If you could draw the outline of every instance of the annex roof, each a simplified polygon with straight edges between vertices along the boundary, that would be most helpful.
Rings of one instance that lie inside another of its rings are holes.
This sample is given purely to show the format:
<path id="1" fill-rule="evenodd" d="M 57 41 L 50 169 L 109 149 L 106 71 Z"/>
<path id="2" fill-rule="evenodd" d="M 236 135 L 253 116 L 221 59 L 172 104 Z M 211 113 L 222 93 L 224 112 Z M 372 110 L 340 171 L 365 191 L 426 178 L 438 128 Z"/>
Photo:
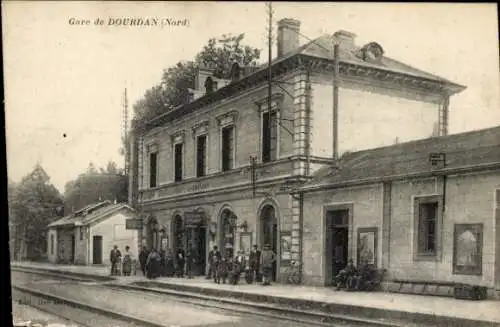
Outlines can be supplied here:
<path id="1" fill-rule="evenodd" d="M 345 153 L 338 161 L 336 165 L 321 168 L 314 175 L 312 180 L 299 189 L 299 192 L 321 188 L 326 188 L 349 185 L 364 181 L 389 180 L 404 178 L 414 175 L 430 173 L 433 168 L 430 162 L 431 153 L 445 154 L 446 166 L 442 170 L 450 170 L 473 167 L 477 167 L 494 164 L 500 164 L 500 126 L 491 128 L 447 136 L 435 137 L 367 150 L 349 153 Z"/>
<path id="2" fill-rule="evenodd" d="M 64 227 L 87 226 L 93 223 L 109 216 L 122 209 L 126 209 L 132 212 L 134 211 L 131 207 L 124 203 L 113 204 L 109 201 L 105 201 L 94 204 L 89 205 L 48 225 L 49 228 L 56 227 Z"/>

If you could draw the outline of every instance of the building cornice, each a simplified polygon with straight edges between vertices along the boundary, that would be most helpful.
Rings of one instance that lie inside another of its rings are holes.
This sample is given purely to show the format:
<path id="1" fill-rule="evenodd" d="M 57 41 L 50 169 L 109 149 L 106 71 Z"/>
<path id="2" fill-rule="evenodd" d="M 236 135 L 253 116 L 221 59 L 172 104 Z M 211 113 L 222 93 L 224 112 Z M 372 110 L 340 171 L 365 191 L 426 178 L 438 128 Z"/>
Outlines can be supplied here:
<path id="1" fill-rule="evenodd" d="M 301 187 L 301 188 L 294 191 L 295 194 L 306 193 L 349 187 L 353 186 L 366 185 L 384 182 L 398 181 L 442 176 L 458 175 L 463 174 L 488 172 L 493 171 L 500 171 L 500 162 L 495 162 L 493 163 L 479 164 L 467 166 L 448 168 L 435 169 L 431 171 L 422 172 L 418 172 L 407 174 L 393 175 L 367 178 L 363 179 L 354 179 L 337 182 L 320 184 Z"/>
<path id="2" fill-rule="evenodd" d="M 418 88 L 427 91 L 451 95 L 462 91 L 467 87 L 450 82 L 420 77 L 392 71 L 385 67 L 381 68 L 364 66 L 353 62 L 339 61 L 339 70 L 340 76 L 354 76 L 368 78 L 373 78 L 383 81 L 389 81 L 400 87 L 407 87 Z M 207 94 L 193 101 L 175 108 L 147 122 L 144 132 L 182 116 L 195 111 L 198 109 L 242 92 L 261 83 L 267 82 L 269 73 L 267 68 L 262 68 L 256 72 L 237 81 L 229 84 L 219 89 L 215 92 L 211 94 Z M 289 57 L 281 59 L 272 64 L 271 71 L 271 76 L 276 77 L 295 69 L 300 69 L 306 67 L 315 71 L 333 71 L 333 59 L 316 57 L 302 54 L 296 54 Z"/>

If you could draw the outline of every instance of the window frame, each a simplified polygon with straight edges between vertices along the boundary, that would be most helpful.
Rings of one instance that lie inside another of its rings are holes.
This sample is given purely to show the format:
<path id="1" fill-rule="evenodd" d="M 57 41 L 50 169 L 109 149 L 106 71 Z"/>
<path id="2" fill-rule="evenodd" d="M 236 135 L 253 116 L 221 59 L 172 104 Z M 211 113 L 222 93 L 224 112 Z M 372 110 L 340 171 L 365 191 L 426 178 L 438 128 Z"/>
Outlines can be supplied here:
<path id="1" fill-rule="evenodd" d="M 155 149 L 151 150 L 148 150 L 148 187 L 151 188 L 156 188 L 158 185 L 158 151 Z M 155 161 L 154 184 L 153 186 L 152 179 L 152 174 L 153 172 L 151 168 L 152 168 L 152 155 L 156 156 L 155 157 Z"/>
<path id="2" fill-rule="evenodd" d="M 443 199 L 442 195 L 429 195 L 427 196 L 417 196 L 413 198 L 413 257 L 414 261 L 441 261 L 442 257 L 442 244 L 443 222 Z M 437 205 L 436 211 L 435 228 L 435 251 L 431 252 L 425 252 L 421 251 L 421 218 L 420 211 L 421 205 L 429 204 L 434 203 Z"/>
<path id="3" fill-rule="evenodd" d="M 269 112 L 268 106 L 261 107 L 260 114 L 260 162 L 265 163 L 272 162 L 278 160 L 280 157 L 280 127 L 279 129 L 280 111 L 277 103 L 273 102 L 271 109 L 271 114 L 275 114 L 276 142 L 275 156 L 274 160 L 271 155 L 273 153 L 270 149 L 270 159 L 264 162 L 264 122 L 265 116 L 267 116 Z M 271 124 L 271 121 L 268 123 Z M 271 143 L 272 145 L 272 140 Z"/>
<path id="4" fill-rule="evenodd" d="M 235 149 L 236 141 L 235 143 L 236 130 L 235 126 L 232 122 L 232 124 L 228 124 L 220 127 L 220 170 L 223 172 L 227 172 L 235 169 Z M 224 168 L 224 158 L 223 154 L 224 136 L 224 130 L 231 128 L 232 143 L 231 164 L 229 168 L 225 169 Z"/>
<path id="5" fill-rule="evenodd" d="M 195 156 L 195 176 L 198 178 L 204 177 L 208 175 L 208 147 L 209 149 L 208 142 L 209 142 L 208 137 L 208 133 L 198 133 L 200 134 L 195 134 L 195 150 L 194 148 Z M 203 176 L 202 174 L 200 177 L 198 168 L 199 162 L 198 150 L 199 144 L 199 138 L 204 136 L 205 140 L 205 148 L 204 159 L 204 163 Z"/>
<path id="6" fill-rule="evenodd" d="M 184 168 L 185 163 L 184 156 L 185 150 L 185 146 L 183 141 L 178 141 L 180 142 L 174 142 L 172 145 L 173 161 L 172 159 L 173 169 L 173 179 L 174 183 L 183 181 L 185 173 Z M 177 160 L 176 156 L 177 152 L 176 153 L 176 148 L 179 144 L 181 147 L 181 152 L 180 156 L 181 164 L 180 162 L 181 168 L 180 166 L 181 171 L 179 179 L 177 177 Z"/>
<path id="7" fill-rule="evenodd" d="M 54 255 L 55 251 L 55 236 L 52 232 L 50 235 L 50 249 L 51 255 Z"/>

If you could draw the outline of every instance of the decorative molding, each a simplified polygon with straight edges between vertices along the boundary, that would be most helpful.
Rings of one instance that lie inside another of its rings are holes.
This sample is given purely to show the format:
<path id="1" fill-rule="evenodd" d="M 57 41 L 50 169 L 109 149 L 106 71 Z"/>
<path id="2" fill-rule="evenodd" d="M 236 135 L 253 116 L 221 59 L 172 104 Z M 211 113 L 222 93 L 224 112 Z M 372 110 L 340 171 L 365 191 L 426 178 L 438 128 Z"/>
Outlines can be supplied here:
<path id="1" fill-rule="evenodd" d="M 208 133 L 209 125 L 209 120 L 205 120 L 195 124 L 192 126 L 192 130 L 193 136 L 197 136 L 201 135 L 206 134 Z"/>
<path id="2" fill-rule="evenodd" d="M 172 144 L 184 143 L 185 133 L 184 129 L 173 134 L 171 134 Z"/>
<path id="3" fill-rule="evenodd" d="M 158 145 L 156 141 L 157 140 L 150 142 L 146 145 L 147 154 L 148 153 L 153 153 L 158 152 Z"/>
<path id="4" fill-rule="evenodd" d="M 237 111 L 231 111 L 226 113 L 225 113 L 218 116 L 216 118 L 220 127 L 229 126 L 227 125 L 235 124 L 236 119 L 238 114 Z"/>
<path id="5" fill-rule="evenodd" d="M 284 94 L 282 93 L 275 93 L 271 95 L 271 104 L 272 108 L 277 108 L 282 103 L 284 98 Z M 254 102 L 259 110 L 260 111 L 267 111 L 268 109 L 268 97 L 264 97 Z"/>

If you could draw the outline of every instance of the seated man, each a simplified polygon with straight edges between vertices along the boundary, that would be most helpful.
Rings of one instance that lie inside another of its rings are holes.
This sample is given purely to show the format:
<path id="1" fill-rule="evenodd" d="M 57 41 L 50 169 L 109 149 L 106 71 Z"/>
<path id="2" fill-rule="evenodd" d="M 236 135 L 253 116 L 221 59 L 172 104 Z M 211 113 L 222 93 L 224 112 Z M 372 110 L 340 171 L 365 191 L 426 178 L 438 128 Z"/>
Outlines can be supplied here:
<path id="1" fill-rule="evenodd" d="M 217 266 L 215 282 L 219 285 L 222 278 L 223 284 L 227 283 L 226 282 L 227 277 L 228 279 L 228 275 L 231 263 L 229 261 L 227 257 L 222 257 L 220 261 Z"/>
<path id="2" fill-rule="evenodd" d="M 372 268 L 372 266 L 368 264 L 363 264 L 357 273 L 352 278 L 352 282 L 351 284 L 354 289 L 358 291 L 370 290 L 373 286 L 373 282 L 375 278 L 376 271 Z"/>
<path id="3" fill-rule="evenodd" d="M 236 257 L 232 260 L 231 275 L 231 283 L 235 285 L 238 284 L 240 277 L 241 274 L 244 270 L 246 263 L 245 257 L 243 251 L 238 251 L 238 253 Z"/>
<path id="4" fill-rule="evenodd" d="M 351 258 L 345 268 L 341 270 L 335 278 L 334 281 L 334 285 L 336 285 L 337 289 L 339 289 L 343 287 L 347 289 L 351 289 L 350 288 L 349 282 L 352 281 L 352 277 L 356 274 L 357 270 L 353 263 L 354 262 Z"/>

